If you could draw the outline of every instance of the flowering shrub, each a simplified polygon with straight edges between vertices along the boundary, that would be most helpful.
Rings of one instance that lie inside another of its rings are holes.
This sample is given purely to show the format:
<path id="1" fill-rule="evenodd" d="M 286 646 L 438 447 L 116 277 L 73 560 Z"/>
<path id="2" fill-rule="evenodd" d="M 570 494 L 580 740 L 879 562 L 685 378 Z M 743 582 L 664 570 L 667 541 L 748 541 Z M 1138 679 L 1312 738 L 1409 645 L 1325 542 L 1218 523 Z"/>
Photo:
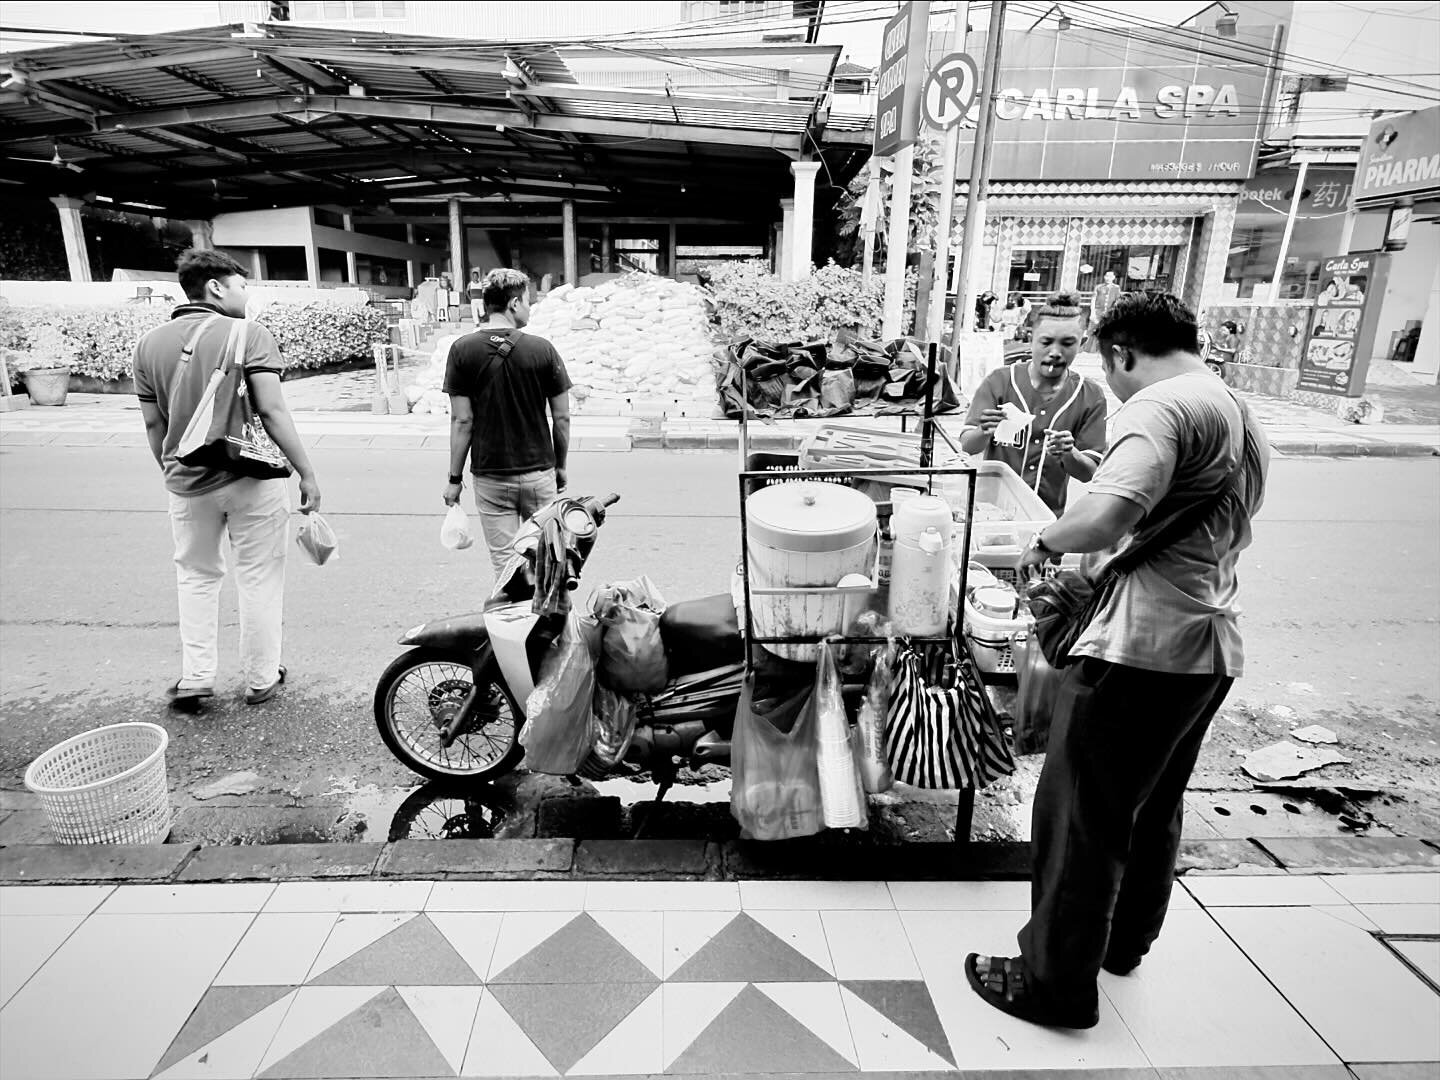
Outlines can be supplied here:
<path id="1" fill-rule="evenodd" d="M 761 263 L 737 262 L 716 267 L 711 274 L 711 287 L 721 331 L 726 338 L 756 336 L 786 341 L 835 341 L 842 331 L 866 339 L 877 339 L 881 333 L 884 286 L 883 275 L 876 274 L 864 285 L 860 271 L 840 267 L 832 261 L 802 280 L 785 282 L 770 273 Z M 907 271 L 902 334 L 913 322 L 916 281 L 915 271 Z"/>
<path id="2" fill-rule="evenodd" d="M 133 375 L 132 365 L 135 342 L 146 332 L 169 320 L 170 310 L 152 305 L 130 304 L 109 306 L 73 307 L 0 305 L 0 348 L 6 351 L 8 363 L 17 371 L 45 360 L 46 342 L 57 342 L 56 334 L 74 344 L 73 373 L 109 381 L 128 379 Z M 369 358 L 372 343 L 386 341 L 386 318 L 380 310 L 369 306 L 320 303 L 290 304 L 274 302 L 256 319 L 273 332 L 287 368 L 310 369 L 355 358 Z"/>
<path id="3" fill-rule="evenodd" d="M 387 320 L 381 309 L 366 305 L 345 305 L 317 302 L 294 304 L 275 302 L 266 307 L 256 320 L 272 331 L 287 368 L 310 369 L 355 358 L 370 358 L 372 344 L 387 341 Z"/>

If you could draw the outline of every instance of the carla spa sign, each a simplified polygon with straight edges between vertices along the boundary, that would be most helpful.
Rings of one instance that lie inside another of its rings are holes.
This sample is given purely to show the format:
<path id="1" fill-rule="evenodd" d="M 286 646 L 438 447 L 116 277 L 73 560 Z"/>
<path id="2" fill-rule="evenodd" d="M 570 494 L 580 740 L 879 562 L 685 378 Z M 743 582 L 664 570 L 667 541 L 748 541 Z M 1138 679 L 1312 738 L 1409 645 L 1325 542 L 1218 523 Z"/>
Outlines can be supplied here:
<path id="1" fill-rule="evenodd" d="M 1007 32 L 1001 56 L 992 175 L 997 180 L 1087 181 L 1248 180 L 1253 174 L 1259 133 L 1273 94 L 1272 66 L 1281 34 L 1280 26 L 1242 23 L 1234 39 L 1190 32 L 1162 40 L 1148 33 L 1076 25 L 1062 32 L 1040 28 Z M 962 142 L 961 169 L 966 171 L 972 147 Z M 978 55 L 980 43 L 967 39 L 968 51 Z"/>
<path id="2" fill-rule="evenodd" d="M 1237 89 L 1232 82 L 1217 87 L 1209 84 L 1167 85 L 1156 90 L 1154 98 L 1142 102 L 1139 90 L 1133 86 L 1122 86 L 1113 100 L 1103 100 L 1100 88 L 1062 87 L 1052 91 L 1041 87 L 1029 93 L 1018 89 L 1001 90 L 997 95 L 996 114 L 1001 120 L 1115 120 L 1124 118 L 1140 120 L 1147 115 L 1163 119 L 1175 117 L 1193 118 L 1201 115 L 1240 117 L 1241 111 Z"/>

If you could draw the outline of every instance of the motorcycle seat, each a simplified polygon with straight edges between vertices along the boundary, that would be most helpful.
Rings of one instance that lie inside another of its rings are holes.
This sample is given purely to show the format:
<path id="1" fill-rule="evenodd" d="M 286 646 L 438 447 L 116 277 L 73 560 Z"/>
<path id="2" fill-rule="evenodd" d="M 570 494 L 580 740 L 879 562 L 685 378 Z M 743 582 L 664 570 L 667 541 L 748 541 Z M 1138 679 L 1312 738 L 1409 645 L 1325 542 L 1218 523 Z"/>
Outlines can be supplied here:
<path id="1" fill-rule="evenodd" d="M 744 648 L 733 600 L 727 593 L 676 603 L 668 607 L 660 619 L 660 630 L 667 656 L 671 679 L 744 661 Z"/>

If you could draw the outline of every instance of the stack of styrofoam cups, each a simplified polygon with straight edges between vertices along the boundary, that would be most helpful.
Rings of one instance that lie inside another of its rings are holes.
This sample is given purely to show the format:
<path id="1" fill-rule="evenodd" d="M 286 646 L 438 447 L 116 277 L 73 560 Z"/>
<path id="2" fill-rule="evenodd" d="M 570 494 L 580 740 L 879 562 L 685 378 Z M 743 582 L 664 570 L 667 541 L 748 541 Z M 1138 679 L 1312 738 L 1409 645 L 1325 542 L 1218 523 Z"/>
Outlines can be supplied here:
<path id="1" fill-rule="evenodd" d="M 868 822 L 862 784 L 850 730 L 837 680 L 833 694 L 822 689 L 817 693 L 818 747 L 817 763 L 824 825 L 828 828 L 860 828 Z M 822 665 L 829 660 L 829 655 L 821 657 Z M 830 650 L 827 643 L 822 648 Z"/>

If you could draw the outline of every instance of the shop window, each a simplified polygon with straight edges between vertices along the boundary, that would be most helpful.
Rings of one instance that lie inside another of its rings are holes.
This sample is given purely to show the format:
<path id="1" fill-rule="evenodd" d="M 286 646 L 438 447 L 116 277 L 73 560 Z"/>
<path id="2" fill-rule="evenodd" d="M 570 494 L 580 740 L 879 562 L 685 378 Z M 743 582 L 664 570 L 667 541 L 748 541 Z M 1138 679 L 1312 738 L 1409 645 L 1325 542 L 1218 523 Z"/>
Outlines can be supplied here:
<path id="1" fill-rule="evenodd" d="M 1007 290 L 1010 294 L 1020 293 L 1032 297 L 1046 297 L 1058 290 L 1063 254 L 1061 247 L 1042 247 L 1038 248 L 1017 248 L 1012 251 Z"/>
<path id="2" fill-rule="evenodd" d="M 1082 248 L 1078 288 L 1083 293 L 1090 293 L 1104 281 L 1106 272 L 1114 273 L 1116 282 L 1124 292 L 1174 292 L 1178 284 L 1178 270 L 1181 247 L 1177 245 L 1087 245 Z"/>

